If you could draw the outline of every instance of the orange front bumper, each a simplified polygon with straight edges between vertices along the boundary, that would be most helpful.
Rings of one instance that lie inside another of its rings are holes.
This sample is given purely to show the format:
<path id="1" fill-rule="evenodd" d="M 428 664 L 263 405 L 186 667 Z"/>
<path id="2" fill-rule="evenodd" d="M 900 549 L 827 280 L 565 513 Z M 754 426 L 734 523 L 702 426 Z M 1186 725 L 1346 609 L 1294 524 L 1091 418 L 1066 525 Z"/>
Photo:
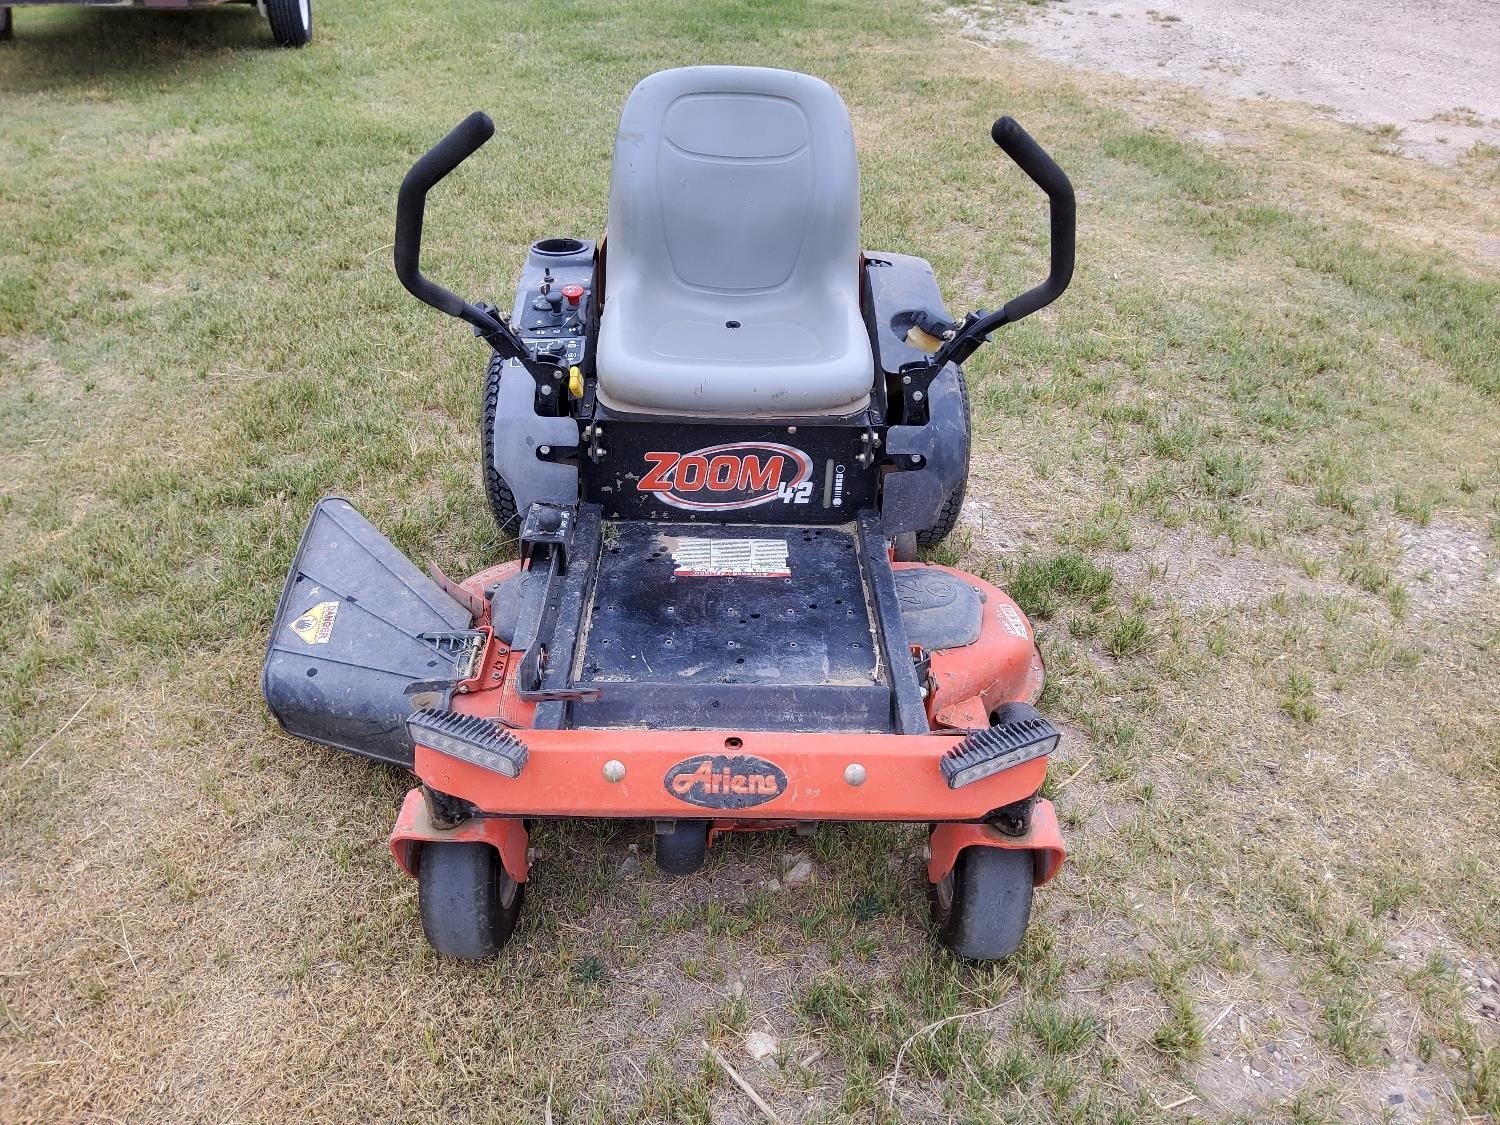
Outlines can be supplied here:
<path id="1" fill-rule="evenodd" d="M 939 767 L 939 758 L 963 737 L 959 734 L 895 735 L 883 734 L 577 729 L 561 731 L 519 730 L 514 732 L 529 748 L 530 760 L 518 778 L 509 778 L 418 744 L 414 770 L 431 788 L 468 800 L 484 812 L 506 816 L 535 816 L 822 821 L 898 821 L 921 822 L 973 820 L 1037 792 L 1044 781 L 1048 759 L 1038 758 L 956 790 L 949 789 Z M 725 763 L 722 768 L 695 765 L 700 761 Z M 735 766 L 746 761 L 760 763 L 767 768 Z"/>

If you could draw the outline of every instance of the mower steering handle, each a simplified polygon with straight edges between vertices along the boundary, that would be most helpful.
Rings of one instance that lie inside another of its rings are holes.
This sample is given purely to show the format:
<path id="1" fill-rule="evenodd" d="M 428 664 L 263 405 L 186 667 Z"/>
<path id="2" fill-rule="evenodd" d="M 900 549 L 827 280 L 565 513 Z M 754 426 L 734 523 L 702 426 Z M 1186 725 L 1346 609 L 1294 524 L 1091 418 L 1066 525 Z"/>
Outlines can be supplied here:
<path id="1" fill-rule="evenodd" d="M 1068 288 L 1074 269 L 1076 209 L 1073 187 L 1065 173 L 1030 135 L 1013 119 L 1007 116 L 995 121 L 991 132 L 995 143 L 1048 195 L 1050 215 L 1050 272 L 1045 281 L 1009 301 L 1000 309 L 985 315 L 971 314 L 953 336 L 933 356 L 928 364 L 937 371 L 948 363 L 962 364 L 986 341 L 994 330 L 1028 316 L 1056 300 Z"/>
<path id="2" fill-rule="evenodd" d="M 476 111 L 463 120 L 415 163 L 404 178 L 398 194 L 394 254 L 395 271 L 403 286 L 418 299 L 452 316 L 457 317 L 488 331 L 500 328 L 495 319 L 462 298 L 427 278 L 419 268 L 426 194 L 439 182 L 488 141 L 495 131 L 494 123 L 486 113 Z"/>
<path id="3" fill-rule="evenodd" d="M 1045 192 L 1049 199 L 1051 259 L 1049 276 L 1043 283 L 1012 299 L 999 311 L 1004 323 L 1012 323 L 1052 303 L 1065 291 L 1072 278 L 1075 256 L 1076 205 L 1074 190 L 1067 176 L 1045 150 L 1011 117 L 1003 116 L 992 126 L 992 138 L 1023 172 Z"/>

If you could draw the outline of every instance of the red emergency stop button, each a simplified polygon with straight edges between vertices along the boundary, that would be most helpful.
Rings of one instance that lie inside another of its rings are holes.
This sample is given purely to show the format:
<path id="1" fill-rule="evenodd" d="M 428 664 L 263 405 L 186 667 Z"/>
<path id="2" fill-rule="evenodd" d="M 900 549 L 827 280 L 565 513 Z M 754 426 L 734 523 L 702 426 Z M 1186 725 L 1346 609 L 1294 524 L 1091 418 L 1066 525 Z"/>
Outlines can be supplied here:
<path id="1" fill-rule="evenodd" d="M 575 283 L 563 286 L 561 291 L 566 300 L 569 307 L 577 308 L 585 290 L 581 285 Z"/>

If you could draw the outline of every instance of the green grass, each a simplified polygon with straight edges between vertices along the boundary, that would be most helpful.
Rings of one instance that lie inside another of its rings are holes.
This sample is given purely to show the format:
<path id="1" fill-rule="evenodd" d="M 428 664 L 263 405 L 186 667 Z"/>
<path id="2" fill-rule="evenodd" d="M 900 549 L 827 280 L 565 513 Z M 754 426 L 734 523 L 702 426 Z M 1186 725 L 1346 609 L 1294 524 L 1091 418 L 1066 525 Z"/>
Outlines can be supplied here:
<path id="1" fill-rule="evenodd" d="M 1097 611 L 1108 605 L 1113 576 L 1077 552 L 1044 557 L 1022 557 L 1008 572 L 1005 580 L 1006 590 L 1028 615 L 1040 620 L 1046 620 L 1056 614 L 1064 599 L 1084 604 Z"/>
<path id="2" fill-rule="evenodd" d="M 1455 962 L 1498 947 L 1499 617 L 1482 570 L 1460 569 L 1450 602 L 1432 577 L 1500 548 L 1499 281 L 1441 232 L 1500 229 L 1484 167 L 1442 171 L 1371 155 L 1358 132 L 1283 120 L 1274 106 L 1220 111 L 1285 160 L 1188 141 L 1210 110 L 1190 99 L 1139 106 L 1120 85 L 957 41 L 923 10 L 858 0 L 487 5 L 477 0 L 358 5 L 319 0 L 316 44 L 278 53 L 253 12 L 21 11 L 0 67 L 0 782 L 9 875 L 1 896 L 0 1117 L 540 1119 L 549 1098 L 557 1121 L 710 1121 L 751 1111 L 699 1042 L 721 1048 L 788 1120 L 1155 1120 L 1188 1092 L 1247 1120 L 1319 1120 L 1362 1099 L 1409 1028 L 1421 1082 L 1449 1082 L 1470 1114 L 1497 1113 L 1497 1061 L 1461 981 L 1396 968 L 1389 943 L 1422 940 Z M 797 67 L 830 79 L 849 102 L 861 148 L 865 244 L 930 257 L 955 312 L 997 304 L 1035 280 L 1045 253 L 1045 217 L 1034 191 L 986 139 L 994 116 L 1015 113 L 1074 176 L 1081 214 L 1078 279 L 1057 309 L 1006 330 L 969 365 L 976 419 L 971 521 L 937 556 L 1000 581 L 1037 624 L 1049 681 L 1043 703 L 1069 731 L 1048 785 L 1074 852 L 1060 880 L 1041 891 L 1026 947 L 1000 967 L 959 965 L 933 945 L 920 870 L 921 829 L 866 825 L 724 840 L 703 877 L 676 883 L 631 860 L 650 830 L 579 822 L 536 829 L 537 876 L 516 941 L 493 966 L 443 964 L 422 945 L 413 885 L 393 870 L 382 842 L 407 779 L 278 735 L 258 698 L 263 635 L 309 506 L 325 490 L 344 492 L 412 557 L 467 574 L 509 550 L 485 515 L 476 468 L 481 350 L 465 330 L 406 298 L 389 269 L 394 193 L 410 160 L 474 107 L 496 116 L 498 136 L 434 196 L 428 224 L 428 272 L 467 295 L 505 302 L 530 239 L 602 230 L 613 124 L 625 94 L 649 70 L 711 60 Z M 1308 1046 L 1300 1087 L 1264 1105 L 1216 1071 L 1291 1027 Z M 770 890 L 787 851 L 813 856 L 815 884 Z M 778 1035 L 780 1067 L 753 1065 L 739 1045 L 752 1028 Z M 1433 238 L 1408 238 L 1406 209 L 1431 221 Z"/>

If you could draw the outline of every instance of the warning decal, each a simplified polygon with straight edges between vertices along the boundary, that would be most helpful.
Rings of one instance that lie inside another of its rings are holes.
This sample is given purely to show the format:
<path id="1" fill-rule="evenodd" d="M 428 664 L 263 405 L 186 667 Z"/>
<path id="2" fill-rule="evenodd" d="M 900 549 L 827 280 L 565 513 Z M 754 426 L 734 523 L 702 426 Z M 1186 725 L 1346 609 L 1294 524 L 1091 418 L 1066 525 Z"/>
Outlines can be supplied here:
<path id="1" fill-rule="evenodd" d="M 291 630 L 307 644 L 327 644 L 330 638 L 340 604 L 338 601 L 327 601 L 315 605 L 291 624 Z"/>
<path id="2" fill-rule="evenodd" d="M 998 608 L 999 617 L 1006 632 L 1020 639 L 1028 639 L 1028 633 L 1025 620 L 1020 612 L 1014 605 L 1002 602 Z"/>
<path id="3" fill-rule="evenodd" d="M 713 539 L 694 537 L 679 538 L 673 550 L 675 574 L 681 576 L 790 577 L 787 540 L 781 539 Z"/>

